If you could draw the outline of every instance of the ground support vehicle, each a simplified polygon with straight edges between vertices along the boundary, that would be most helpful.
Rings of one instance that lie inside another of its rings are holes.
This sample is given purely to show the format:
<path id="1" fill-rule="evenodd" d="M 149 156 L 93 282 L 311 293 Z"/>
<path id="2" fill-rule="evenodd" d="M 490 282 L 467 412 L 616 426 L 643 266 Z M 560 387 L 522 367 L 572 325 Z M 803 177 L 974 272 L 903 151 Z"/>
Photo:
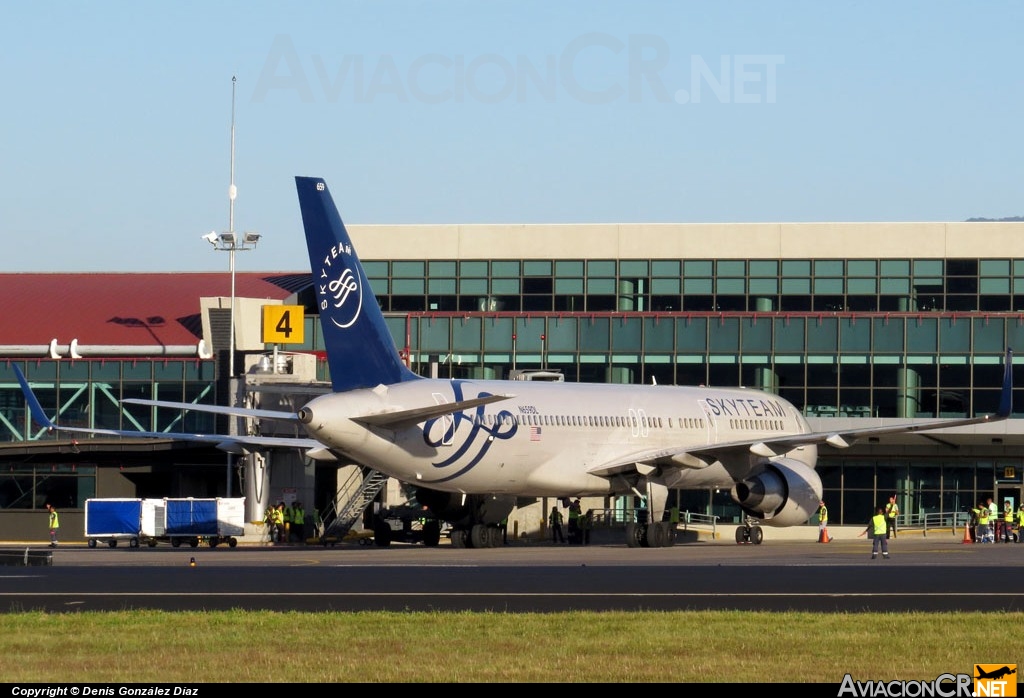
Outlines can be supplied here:
<path id="1" fill-rule="evenodd" d="M 387 547 L 393 542 L 421 543 L 428 547 L 437 546 L 441 538 L 441 523 L 421 507 L 405 506 L 395 506 L 381 509 L 374 517 L 373 534 L 373 543 L 380 547 Z"/>

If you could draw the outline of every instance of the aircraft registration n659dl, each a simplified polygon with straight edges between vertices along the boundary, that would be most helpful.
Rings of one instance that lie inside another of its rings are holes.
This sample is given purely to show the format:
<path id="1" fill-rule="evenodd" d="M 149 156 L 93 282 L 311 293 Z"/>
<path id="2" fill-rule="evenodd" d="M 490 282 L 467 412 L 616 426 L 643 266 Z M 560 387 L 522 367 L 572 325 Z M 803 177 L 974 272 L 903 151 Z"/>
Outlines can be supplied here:
<path id="1" fill-rule="evenodd" d="M 667 523 L 661 522 L 669 488 L 727 488 L 751 524 L 802 525 L 817 511 L 823 488 L 815 469 L 819 445 L 843 449 L 859 438 L 970 425 L 1006 419 L 1011 412 L 1012 352 L 1007 350 L 1000 403 L 996 414 L 957 419 L 916 420 L 838 431 L 812 431 L 798 408 L 777 395 L 752 389 L 499 380 L 428 379 L 412 373 L 401 359 L 350 238 L 323 179 L 295 177 L 331 377 L 332 392 L 312 399 L 295 413 L 147 400 L 125 402 L 291 422 L 304 428 L 306 437 L 163 433 L 59 427 L 47 418 L 20 371 L 18 377 L 35 420 L 49 429 L 210 442 L 231 453 L 282 446 L 302 449 L 308 457 L 361 464 L 415 487 L 417 500 L 452 526 L 451 541 L 456 546 L 487 547 L 501 543 L 496 527 L 517 506 L 545 497 L 640 495 L 648 498 L 650 520 L 627 526 L 626 543 L 637 548 L 672 545 Z M 761 542 L 761 529 L 755 526 L 754 542 Z"/>

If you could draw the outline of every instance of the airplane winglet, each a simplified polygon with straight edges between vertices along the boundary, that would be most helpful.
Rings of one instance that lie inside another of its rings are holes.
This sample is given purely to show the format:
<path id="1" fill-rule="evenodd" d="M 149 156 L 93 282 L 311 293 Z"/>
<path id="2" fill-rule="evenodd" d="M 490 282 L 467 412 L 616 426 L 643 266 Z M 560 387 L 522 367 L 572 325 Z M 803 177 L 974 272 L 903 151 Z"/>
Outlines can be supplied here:
<path id="1" fill-rule="evenodd" d="M 46 415 L 37 398 L 31 389 L 23 373 L 16 363 L 11 364 L 30 410 L 31 415 L 34 421 L 49 430 L 55 430 L 57 427 Z"/>
<path id="2" fill-rule="evenodd" d="M 996 418 L 1003 419 L 1009 417 L 1012 410 L 1013 370 L 1013 349 L 1008 347 L 1006 352 L 1004 369 L 1004 373 L 999 406 L 996 414 Z"/>

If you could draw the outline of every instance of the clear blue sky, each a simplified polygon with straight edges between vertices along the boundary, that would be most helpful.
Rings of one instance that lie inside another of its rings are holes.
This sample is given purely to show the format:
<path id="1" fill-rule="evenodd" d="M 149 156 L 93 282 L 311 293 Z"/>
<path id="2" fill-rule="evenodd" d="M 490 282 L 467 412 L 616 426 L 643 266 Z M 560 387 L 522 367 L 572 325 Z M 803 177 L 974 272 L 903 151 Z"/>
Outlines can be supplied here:
<path id="1" fill-rule="evenodd" d="M 1024 4 L 1006 1 L 827 2 L 458 0 L 84 2 L 11 0 L 0 7 L 0 54 L 4 76 L 0 128 L 0 271 L 226 271 L 228 255 L 214 252 L 199 236 L 227 229 L 232 79 L 236 75 L 235 231 L 254 230 L 265 236 L 257 250 L 237 256 L 238 270 L 308 271 L 293 176 L 324 176 L 348 223 L 860 221 L 956 220 L 1023 215 Z"/>

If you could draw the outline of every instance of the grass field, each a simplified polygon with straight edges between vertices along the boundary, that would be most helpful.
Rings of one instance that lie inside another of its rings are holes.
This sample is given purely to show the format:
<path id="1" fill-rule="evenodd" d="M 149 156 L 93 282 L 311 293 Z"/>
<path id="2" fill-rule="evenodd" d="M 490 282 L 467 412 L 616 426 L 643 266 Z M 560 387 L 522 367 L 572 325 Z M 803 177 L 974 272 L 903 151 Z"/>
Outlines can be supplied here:
<path id="1" fill-rule="evenodd" d="M 74 612 L 58 614 L 28 611 L 0 615 L 0 673 L 4 682 L 68 683 L 343 682 L 752 682 L 840 683 L 846 673 L 856 681 L 931 680 L 944 673 L 971 674 L 975 663 L 1013 664 L 1019 661 L 1024 613 L 852 614 L 713 612 L 574 612 L 558 614 L 409 613 L 189 612 Z"/>

